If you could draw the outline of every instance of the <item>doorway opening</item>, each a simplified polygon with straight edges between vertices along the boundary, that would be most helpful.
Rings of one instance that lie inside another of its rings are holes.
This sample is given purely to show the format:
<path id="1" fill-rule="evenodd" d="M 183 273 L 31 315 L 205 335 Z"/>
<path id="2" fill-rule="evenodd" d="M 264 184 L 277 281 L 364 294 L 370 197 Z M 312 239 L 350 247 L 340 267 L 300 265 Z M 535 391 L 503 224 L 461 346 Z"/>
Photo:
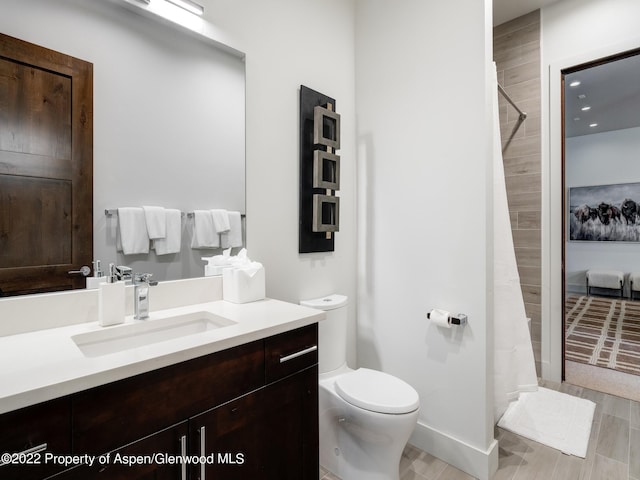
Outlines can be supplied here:
<path id="1" fill-rule="evenodd" d="M 634 292 L 640 288 L 639 282 L 633 282 L 636 273 L 640 275 L 640 224 L 640 163 L 636 159 L 640 144 L 640 48 L 561 70 L 562 143 L 562 274 L 563 378 L 568 382 L 625 397 L 640 396 L 640 295 Z"/>

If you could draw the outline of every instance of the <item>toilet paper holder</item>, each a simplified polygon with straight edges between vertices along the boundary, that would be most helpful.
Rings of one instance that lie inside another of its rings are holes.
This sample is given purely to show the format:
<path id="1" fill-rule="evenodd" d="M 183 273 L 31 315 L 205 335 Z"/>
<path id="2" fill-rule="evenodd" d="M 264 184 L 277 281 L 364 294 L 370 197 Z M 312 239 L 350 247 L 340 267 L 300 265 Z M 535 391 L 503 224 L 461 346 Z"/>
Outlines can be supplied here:
<path id="1" fill-rule="evenodd" d="M 450 325 L 462 326 L 466 325 L 467 321 L 467 315 L 465 314 L 459 313 L 457 314 L 451 314 L 449 321 Z M 430 319 L 430 312 L 428 312 L 427 315 L 427 319 Z"/>

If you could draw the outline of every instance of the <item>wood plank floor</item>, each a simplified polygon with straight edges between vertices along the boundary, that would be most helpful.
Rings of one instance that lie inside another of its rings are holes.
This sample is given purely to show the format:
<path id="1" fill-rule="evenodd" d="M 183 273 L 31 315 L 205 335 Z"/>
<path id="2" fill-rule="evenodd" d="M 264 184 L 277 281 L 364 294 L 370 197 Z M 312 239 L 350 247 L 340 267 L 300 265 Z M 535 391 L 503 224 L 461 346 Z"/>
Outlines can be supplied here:
<path id="1" fill-rule="evenodd" d="M 540 385 L 594 401 L 596 406 L 588 451 L 585 459 L 565 455 L 558 451 L 498 428 L 495 435 L 499 442 L 499 468 L 493 480 L 527 480 L 532 479 L 555 480 L 640 480 L 640 402 L 629 400 L 565 383 L 561 385 L 541 380 Z M 474 478 L 423 451 L 408 444 L 400 465 L 401 480 L 469 480 Z M 319 478 L 323 480 L 341 480 L 322 469 Z"/>

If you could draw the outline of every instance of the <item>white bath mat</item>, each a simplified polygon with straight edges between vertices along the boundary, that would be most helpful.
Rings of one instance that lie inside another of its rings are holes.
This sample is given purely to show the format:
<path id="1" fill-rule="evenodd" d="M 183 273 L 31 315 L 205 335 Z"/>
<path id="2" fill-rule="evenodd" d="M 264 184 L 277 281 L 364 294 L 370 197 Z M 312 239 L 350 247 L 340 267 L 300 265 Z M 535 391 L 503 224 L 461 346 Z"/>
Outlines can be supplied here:
<path id="1" fill-rule="evenodd" d="M 559 450 L 565 453 L 584 458 L 587 451 L 593 417 L 596 405 L 591 401 L 540 387 L 537 391 L 521 393 L 518 401 L 511 403 L 499 421 L 498 426 L 517 434 Z"/>

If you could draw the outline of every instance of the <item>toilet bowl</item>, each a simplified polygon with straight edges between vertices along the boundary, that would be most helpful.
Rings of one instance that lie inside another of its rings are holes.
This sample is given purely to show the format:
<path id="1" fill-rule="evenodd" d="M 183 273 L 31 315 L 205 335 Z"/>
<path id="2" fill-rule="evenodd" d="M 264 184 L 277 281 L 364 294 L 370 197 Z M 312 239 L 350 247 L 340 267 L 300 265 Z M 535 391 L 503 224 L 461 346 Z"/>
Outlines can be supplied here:
<path id="1" fill-rule="evenodd" d="M 389 374 L 365 368 L 351 369 L 346 366 L 346 316 L 347 296 L 333 295 L 300 303 L 306 306 L 326 310 L 327 318 L 319 323 L 319 401 L 320 465 L 344 480 L 399 480 L 399 466 L 402 453 L 417 422 L 419 410 L 419 398 L 415 389 L 405 382 Z"/>

